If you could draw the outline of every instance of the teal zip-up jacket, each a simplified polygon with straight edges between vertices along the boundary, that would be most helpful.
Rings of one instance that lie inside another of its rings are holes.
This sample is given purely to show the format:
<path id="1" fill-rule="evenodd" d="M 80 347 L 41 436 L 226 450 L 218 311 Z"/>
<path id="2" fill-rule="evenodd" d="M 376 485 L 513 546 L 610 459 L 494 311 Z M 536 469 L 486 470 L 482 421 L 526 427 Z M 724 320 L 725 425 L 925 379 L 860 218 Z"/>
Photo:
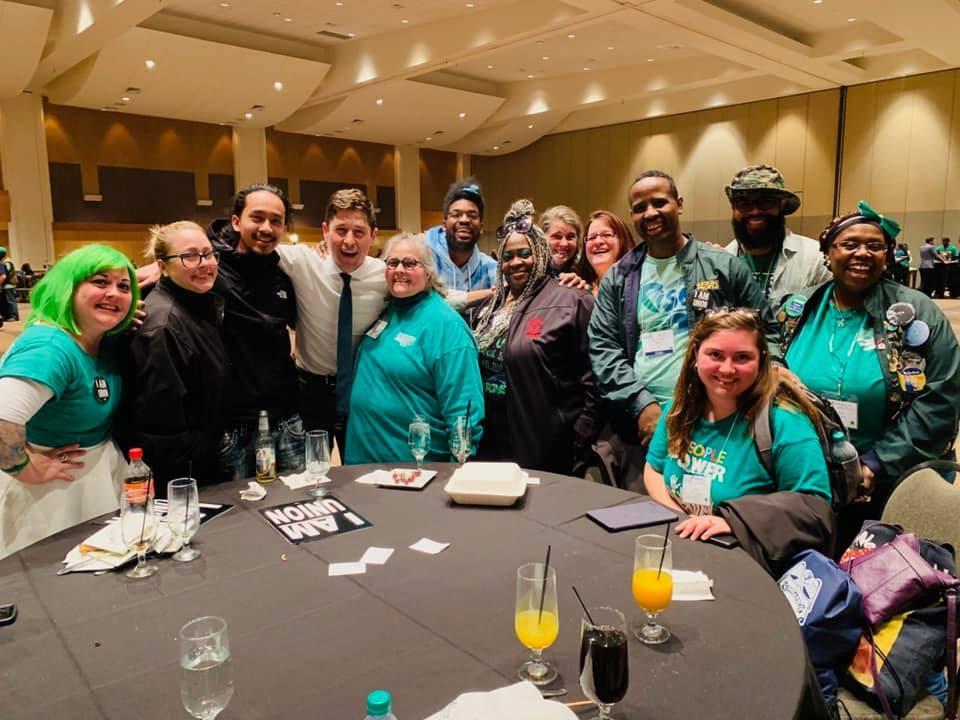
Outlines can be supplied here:
<path id="1" fill-rule="evenodd" d="M 601 282 L 588 329 L 590 359 L 601 396 L 633 421 L 633 433 L 636 419 L 645 407 L 656 401 L 652 393 L 647 390 L 644 379 L 636 376 L 633 366 L 639 339 L 637 309 L 642 265 L 647 252 L 644 243 L 629 252 L 608 271 Z M 736 308 L 749 307 L 757 310 L 766 334 L 771 358 L 779 358 L 779 328 L 762 289 L 753 281 L 750 271 L 740 259 L 723 249 L 698 242 L 692 235 L 684 234 L 688 241 L 676 256 L 686 279 L 686 300 L 688 327 L 692 329 L 705 313 L 721 307 Z"/>
<path id="2" fill-rule="evenodd" d="M 865 299 L 865 307 L 870 318 L 886 389 L 886 401 L 884 419 L 885 430 L 870 450 L 860 456 L 861 462 L 869 466 L 877 477 L 877 497 L 887 497 L 904 471 L 921 462 L 952 457 L 960 419 L 960 348 L 950 323 L 937 305 L 924 294 L 886 278 L 873 287 Z M 779 313 L 783 331 L 783 354 L 834 284 L 832 280 L 818 286 L 802 290 L 789 297 Z M 929 338 L 918 347 L 903 344 L 902 329 L 887 325 L 886 312 L 896 302 L 910 303 L 917 313 L 914 322 L 923 321 L 929 328 Z M 918 392 L 905 392 L 899 382 L 900 353 L 905 350 L 915 352 L 925 360 L 926 385 Z M 803 306 L 800 315 L 788 317 L 787 308 L 796 313 L 797 306 Z"/>

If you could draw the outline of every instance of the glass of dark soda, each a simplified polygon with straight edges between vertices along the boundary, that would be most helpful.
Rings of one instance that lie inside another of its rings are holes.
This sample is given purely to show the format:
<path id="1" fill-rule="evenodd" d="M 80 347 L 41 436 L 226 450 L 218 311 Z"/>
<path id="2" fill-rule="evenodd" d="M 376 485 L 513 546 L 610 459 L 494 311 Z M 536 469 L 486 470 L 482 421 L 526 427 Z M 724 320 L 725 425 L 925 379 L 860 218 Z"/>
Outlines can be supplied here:
<path id="1" fill-rule="evenodd" d="M 581 639 L 579 659 L 580 681 L 581 687 L 586 696 L 596 704 L 599 710 L 597 720 L 610 720 L 614 705 L 623 699 L 629 685 L 628 653 L 625 617 L 619 610 L 607 607 L 594 607 L 589 610 L 591 621 L 584 617 L 581 622 Z"/>

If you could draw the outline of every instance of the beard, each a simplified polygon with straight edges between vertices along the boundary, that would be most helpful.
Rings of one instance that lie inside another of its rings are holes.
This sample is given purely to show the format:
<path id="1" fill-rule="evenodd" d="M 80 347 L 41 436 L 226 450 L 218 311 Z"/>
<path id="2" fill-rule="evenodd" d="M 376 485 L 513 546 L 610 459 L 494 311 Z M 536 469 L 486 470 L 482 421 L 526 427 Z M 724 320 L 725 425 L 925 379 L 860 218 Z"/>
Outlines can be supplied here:
<path id="1" fill-rule="evenodd" d="M 781 214 L 776 216 L 767 216 L 768 221 L 764 230 L 759 233 L 751 233 L 747 228 L 746 221 L 731 220 L 734 236 L 743 247 L 756 250 L 773 249 L 783 242 L 786 233 L 785 216 Z"/>

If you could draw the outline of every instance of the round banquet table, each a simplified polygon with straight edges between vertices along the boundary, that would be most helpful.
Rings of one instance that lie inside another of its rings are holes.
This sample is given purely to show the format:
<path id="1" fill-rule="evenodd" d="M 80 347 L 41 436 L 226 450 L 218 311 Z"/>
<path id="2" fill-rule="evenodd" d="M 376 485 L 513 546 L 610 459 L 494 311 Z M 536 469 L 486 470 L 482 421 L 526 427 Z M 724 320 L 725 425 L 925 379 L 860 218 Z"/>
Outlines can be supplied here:
<path id="1" fill-rule="evenodd" d="M 526 655 L 513 629 L 516 569 L 525 562 L 542 561 L 549 543 L 558 580 L 560 635 L 544 655 L 559 666 L 566 702 L 583 699 L 578 680 L 579 606 L 569 586 L 576 585 L 588 604 L 617 606 L 632 624 L 643 619 L 629 591 L 636 530 L 610 534 L 584 516 L 588 510 L 639 500 L 634 493 L 545 472 L 513 508 L 455 506 L 442 490 L 454 466 L 427 464 L 439 474 L 422 492 L 356 484 L 352 479 L 381 465 L 332 469 L 330 492 L 374 526 L 292 546 L 257 511 L 262 508 L 310 498 L 275 481 L 262 502 L 244 502 L 237 493 L 246 483 L 201 487 L 201 502 L 233 503 L 233 509 L 203 525 L 194 541 L 203 557 L 185 564 L 161 558 L 159 574 L 134 582 L 120 573 L 55 575 L 66 552 L 97 528 L 89 524 L 73 528 L 0 561 L 0 603 L 16 602 L 20 616 L 13 626 L 0 627 L 0 716 L 4 719 L 188 718 L 180 703 L 177 630 L 189 619 L 214 613 L 228 620 L 236 692 L 222 720 L 310 717 L 342 720 L 364 717 L 366 693 L 377 688 L 389 688 L 400 720 L 424 719 L 465 691 L 494 689 L 517 681 L 516 668 Z M 630 639 L 630 688 L 617 710 L 622 718 L 794 718 L 802 692 L 805 662 L 799 626 L 777 585 L 744 552 L 674 538 L 674 568 L 705 571 L 714 581 L 715 602 L 674 602 L 661 616 L 674 638 L 656 649 Z M 396 548 L 391 560 L 360 575 L 328 577 L 327 563 L 357 561 L 369 546 Z M 426 555 L 407 548 L 423 537 L 451 544 L 439 555 Z"/>

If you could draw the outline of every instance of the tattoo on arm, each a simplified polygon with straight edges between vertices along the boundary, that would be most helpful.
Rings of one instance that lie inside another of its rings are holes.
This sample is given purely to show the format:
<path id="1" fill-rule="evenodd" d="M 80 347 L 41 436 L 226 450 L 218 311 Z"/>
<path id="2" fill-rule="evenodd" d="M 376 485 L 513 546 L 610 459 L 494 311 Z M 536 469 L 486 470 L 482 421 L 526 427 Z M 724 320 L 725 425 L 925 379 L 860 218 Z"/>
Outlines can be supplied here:
<path id="1" fill-rule="evenodd" d="M 22 463 L 26 457 L 26 426 L 0 419 L 0 468 L 13 467 Z"/>

